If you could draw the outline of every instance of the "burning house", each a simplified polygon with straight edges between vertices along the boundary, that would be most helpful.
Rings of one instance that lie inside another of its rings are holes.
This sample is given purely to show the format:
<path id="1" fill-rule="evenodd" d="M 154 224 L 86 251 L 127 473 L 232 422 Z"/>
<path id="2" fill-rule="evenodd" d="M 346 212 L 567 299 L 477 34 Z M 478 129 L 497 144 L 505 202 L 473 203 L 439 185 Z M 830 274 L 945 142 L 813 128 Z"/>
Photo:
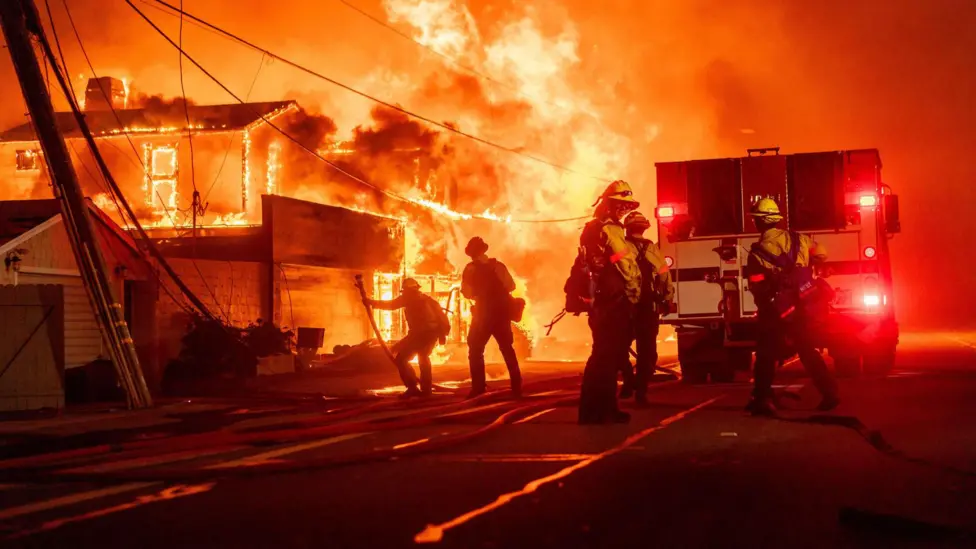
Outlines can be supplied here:
<path id="1" fill-rule="evenodd" d="M 338 344 L 355 344 L 372 336 L 351 278 L 354 273 L 366 274 L 375 298 L 389 298 L 399 293 L 402 277 L 413 276 L 450 312 L 454 323 L 449 348 L 434 360 L 464 359 L 465 352 L 454 352 L 465 342 L 471 310 L 459 291 L 460 258 L 448 257 L 463 237 L 449 225 L 460 221 L 495 225 L 505 220 L 486 211 L 477 220 L 452 210 L 459 197 L 457 178 L 440 169 L 448 145 L 438 134 L 394 111 L 374 109 L 372 126 L 355 127 L 351 139 L 338 139 L 335 122 L 325 116 L 308 112 L 292 100 L 228 105 L 201 105 L 133 92 L 126 82 L 108 77 L 88 81 L 84 103 L 86 121 L 119 187 L 185 283 L 219 316 L 232 325 L 243 326 L 262 318 L 283 326 L 325 328 L 325 352 Z M 49 177 L 33 128 L 29 122 L 0 133 L 0 198 L 50 198 Z M 126 224 L 108 193 L 72 113 L 57 113 L 57 120 L 85 193 L 121 226 Z M 176 355 L 187 319 L 178 303 L 164 295 L 157 310 L 160 362 Z M 401 312 L 377 312 L 375 317 L 385 340 L 398 340 L 407 330 Z M 531 337 L 526 329 L 516 331 L 521 356 L 528 355 Z M 383 188 L 366 188 L 361 181 L 382 181 Z M 387 190 L 409 197 L 407 201 L 392 199 Z M 519 292 L 526 295 L 523 280 Z"/>

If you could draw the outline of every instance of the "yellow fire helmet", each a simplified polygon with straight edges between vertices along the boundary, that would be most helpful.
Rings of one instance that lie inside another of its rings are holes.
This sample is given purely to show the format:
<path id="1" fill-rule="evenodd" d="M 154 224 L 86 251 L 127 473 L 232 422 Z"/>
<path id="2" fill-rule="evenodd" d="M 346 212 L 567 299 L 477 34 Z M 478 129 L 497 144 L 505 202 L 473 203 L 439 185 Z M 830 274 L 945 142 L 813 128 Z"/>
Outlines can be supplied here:
<path id="1" fill-rule="evenodd" d="M 774 199 L 766 197 L 759 200 L 753 207 L 750 213 L 750 215 L 756 218 L 761 218 L 770 223 L 776 223 L 782 221 L 783 219 L 778 205 Z"/>
<path id="2" fill-rule="evenodd" d="M 594 206 L 604 200 L 614 200 L 628 203 L 635 208 L 639 207 L 639 202 L 633 197 L 633 193 L 629 184 L 622 180 L 617 180 L 610 183 L 598 200 L 594 204 Z"/>

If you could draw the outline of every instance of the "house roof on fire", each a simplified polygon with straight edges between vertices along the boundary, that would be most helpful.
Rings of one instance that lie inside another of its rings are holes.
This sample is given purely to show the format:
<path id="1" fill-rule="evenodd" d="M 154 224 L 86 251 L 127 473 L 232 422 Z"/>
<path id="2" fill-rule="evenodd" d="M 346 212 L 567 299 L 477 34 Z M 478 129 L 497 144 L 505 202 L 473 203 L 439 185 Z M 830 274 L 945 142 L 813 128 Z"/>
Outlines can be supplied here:
<path id="1" fill-rule="evenodd" d="M 131 109 L 87 111 L 85 117 L 94 136 L 121 135 L 125 129 L 140 135 L 165 133 L 186 130 L 186 116 L 182 105 L 173 105 L 165 107 Z M 222 105 L 188 106 L 188 112 L 191 126 L 197 131 L 227 131 L 242 130 L 266 118 L 274 117 L 298 105 L 295 101 L 280 101 Z M 0 133 L 0 142 L 28 142 L 37 140 L 32 124 L 28 122 Z M 58 126 L 65 138 L 83 137 L 73 114 L 69 112 L 60 112 L 55 114 Z"/>

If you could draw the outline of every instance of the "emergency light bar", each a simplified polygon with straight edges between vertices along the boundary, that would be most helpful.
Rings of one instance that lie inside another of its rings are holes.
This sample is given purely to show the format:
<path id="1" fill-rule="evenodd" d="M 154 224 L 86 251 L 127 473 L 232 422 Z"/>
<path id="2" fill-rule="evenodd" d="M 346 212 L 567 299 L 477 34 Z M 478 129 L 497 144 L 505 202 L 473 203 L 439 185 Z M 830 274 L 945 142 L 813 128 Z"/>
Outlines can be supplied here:
<path id="1" fill-rule="evenodd" d="M 658 206 L 656 210 L 655 214 L 658 219 L 663 221 L 672 219 L 675 214 L 675 208 L 672 206 Z"/>
<path id="2" fill-rule="evenodd" d="M 870 294 L 865 294 L 863 297 L 864 306 L 869 307 L 875 307 L 879 305 L 881 300 L 878 295 Z"/>

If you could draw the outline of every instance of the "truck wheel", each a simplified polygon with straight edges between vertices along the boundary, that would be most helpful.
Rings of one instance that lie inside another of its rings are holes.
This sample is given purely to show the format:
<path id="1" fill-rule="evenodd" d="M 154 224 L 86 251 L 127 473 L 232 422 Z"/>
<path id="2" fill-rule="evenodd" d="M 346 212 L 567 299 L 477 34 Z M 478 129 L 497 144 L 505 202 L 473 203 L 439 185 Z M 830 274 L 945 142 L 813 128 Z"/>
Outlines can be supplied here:
<path id="1" fill-rule="evenodd" d="M 834 357 L 834 366 L 837 377 L 857 377 L 860 373 L 860 357 L 847 355 L 847 356 Z"/>
<path id="2" fill-rule="evenodd" d="M 894 345 L 879 345 L 873 347 L 864 354 L 863 361 L 863 369 L 865 374 L 876 375 L 886 375 L 892 370 L 895 360 L 895 349 Z"/>

